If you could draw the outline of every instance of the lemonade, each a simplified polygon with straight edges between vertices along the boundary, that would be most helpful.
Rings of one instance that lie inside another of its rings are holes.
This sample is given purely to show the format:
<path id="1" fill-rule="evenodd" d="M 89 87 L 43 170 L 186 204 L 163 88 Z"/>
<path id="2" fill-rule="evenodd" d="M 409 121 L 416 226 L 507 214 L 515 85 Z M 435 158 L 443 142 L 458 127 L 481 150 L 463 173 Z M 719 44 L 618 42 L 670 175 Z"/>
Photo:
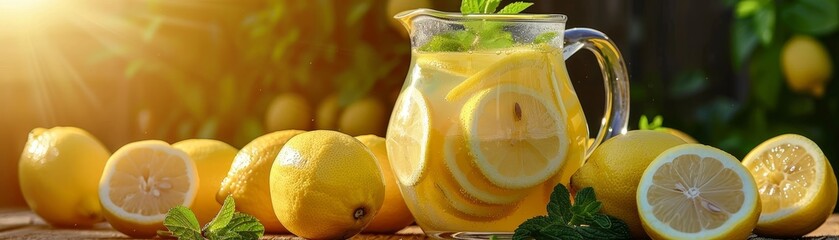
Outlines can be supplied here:
<path id="1" fill-rule="evenodd" d="M 536 215 L 544 215 L 550 192 L 556 184 L 568 184 L 569 178 L 581 165 L 584 159 L 589 135 L 582 109 L 567 74 L 560 50 L 543 43 L 488 51 L 454 52 L 412 52 L 412 67 L 393 112 L 387 135 L 387 146 L 392 168 L 397 178 L 406 202 L 419 225 L 429 235 L 449 238 L 459 232 L 512 232 L 520 223 Z"/>

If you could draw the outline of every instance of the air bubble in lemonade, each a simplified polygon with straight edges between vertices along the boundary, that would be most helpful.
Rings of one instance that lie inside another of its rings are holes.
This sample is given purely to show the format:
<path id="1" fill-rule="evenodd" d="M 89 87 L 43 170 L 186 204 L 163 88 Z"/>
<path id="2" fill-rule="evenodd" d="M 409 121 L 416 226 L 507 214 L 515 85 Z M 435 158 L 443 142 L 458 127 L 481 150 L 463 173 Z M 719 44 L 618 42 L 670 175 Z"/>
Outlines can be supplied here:
<path id="1" fill-rule="evenodd" d="M 588 131 L 580 104 L 568 78 L 560 50 L 544 45 L 534 45 L 482 52 L 414 52 L 410 72 L 393 112 L 387 135 L 389 157 L 406 202 L 417 222 L 427 234 L 441 236 L 461 232 L 514 231 L 519 224 L 535 215 L 545 215 L 550 193 L 556 184 L 567 184 L 570 177 L 580 166 L 584 158 Z"/>

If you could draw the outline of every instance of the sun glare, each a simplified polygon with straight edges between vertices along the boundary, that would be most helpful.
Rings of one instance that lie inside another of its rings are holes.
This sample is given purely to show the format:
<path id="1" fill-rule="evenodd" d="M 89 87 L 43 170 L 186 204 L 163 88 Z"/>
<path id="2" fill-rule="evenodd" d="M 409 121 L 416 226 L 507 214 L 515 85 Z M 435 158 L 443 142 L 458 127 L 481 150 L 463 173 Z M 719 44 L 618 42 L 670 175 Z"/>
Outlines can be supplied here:
<path id="1" fill-rule="evenodd" d="M 0 0 L 0 9 L 6 10 L 13 14 L 25 14 L 37 11 L 41 8 L 45 6 L 48 0 Z"/>

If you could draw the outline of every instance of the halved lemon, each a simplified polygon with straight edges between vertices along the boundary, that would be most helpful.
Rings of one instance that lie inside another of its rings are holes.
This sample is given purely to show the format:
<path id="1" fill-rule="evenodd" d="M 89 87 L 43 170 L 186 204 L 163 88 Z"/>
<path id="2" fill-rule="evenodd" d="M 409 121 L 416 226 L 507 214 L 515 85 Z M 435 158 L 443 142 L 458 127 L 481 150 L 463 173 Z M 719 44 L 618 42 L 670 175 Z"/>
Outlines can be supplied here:
<path id="1" fill-rule="evenodd" d="M 109 158 L 99 184 L 99 198 L 104 210 L 104 216 L 115 229 L 129 236 L 143 238 L 155 236 L 157 230 L 164 230 L 163 221 L 169 209 L 181 205 L 187 207 L 191 206 L 196 196 L 199 182 L 196 166 L 186 153 L 171 146 L 166 142 L 155 140 L 147 140 L 127 144 L 119 149 Z"/>
<path id="2" fill-rule="evenodd" d="M 760 203 L 754 179 L 748 171 L 736 158 L 721 150 L 708 146 L 697 144 L 682 144 L 663 152 L 652 162 L 642 175 L 636 196 L 638 209 L 644 231 L 654 239 L 744 239 L 750 235 L 757 222 L 760 211 Z"/>
<path id="3" fill-rule="evenodd" d="M 529 194 L 529 189 L 508 189 L 499 187 L 490 182 L 481 172 L 474 163 L 473 157 L 470 156 L 469 149 L 464 140 L 462 135 L 460 126 L 456 126 L 451 129 L 450 134 L 445 138 L 444 155 L 443 157 L 446 168 L 451 174 L 457 185 L 461 187 L 464 193 L 476 199 L 487 203 L 496 204 L 509 204 L 516 203 Z"/>
<path id="4" fill-rule="evenodd" d="M 422 93 L 412 87 L 407 87 L 401 94 L 394 108 L 388 128 L 386 143 L 388 157 L 390 161 L 392 169 L 400 183 L 406 186 L 412 186 L 417 184 L 423 176 L 425 171 L 431 125 L 430 120 L 430 111 L 425 98 Z"/>
<path id="5" fill-rule="evenodd" d="M 528 88 L 513 84 L 504 84 L 481 91 L 467 101 L 461 111 L 460 117 L 467 146 L 476 166 L 489 181 L 500 188 L 513 189 L 523 189 L 535 186 L 555 175 L 564 162 L 569 148 L 564 112 L 560 112 L 551 98 Z"/>
<path id="6" fill-rule="evenodd" d="M 831 166 L 827 159 L 816 143 L 805 137 L 793 134 L 785 134 L 770 139 L 757 146 L 745 157 L 742 163 L 751 173 L 756 181 L 762 204 L 762 212 L 755 232 L 761 235 L 785 238 L 800 237 L 814 230 L 824 223 L 833 211 L 837 198 L 837 181 Z"/>
<path id="7" fill-rule="evenodd" d="M 511 50 L 512 53 L 470 76 L 461 83 L 456 86 L 449 91 L 445 98 L 448 101 L 454 101 L 462 97 L 468 96 L 476 92 L 502 84 L 512 83 L 548 93 L 554 92 L 555 79 L 552 76 L 551 66 L 548 56 L 550 53 L 539 50 L 522 48 L 522 49 Z M 487 59 L 494 59 L 492 56 Z"/>

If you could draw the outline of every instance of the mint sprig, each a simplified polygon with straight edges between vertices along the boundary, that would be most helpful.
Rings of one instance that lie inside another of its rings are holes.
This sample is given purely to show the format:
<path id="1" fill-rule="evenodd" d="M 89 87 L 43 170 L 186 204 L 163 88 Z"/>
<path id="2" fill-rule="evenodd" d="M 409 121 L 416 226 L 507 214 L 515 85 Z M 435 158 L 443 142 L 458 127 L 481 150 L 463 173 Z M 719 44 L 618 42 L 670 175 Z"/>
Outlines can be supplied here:
<path id="1" fill-rule="evenodd" d="M 663 117 L 659 115 L 655 116 L 651 122 L 649 121 L 647 116 L 646 115 L 642 115 L 639 120 L 639 129 L 642 130 L 658 130 L 658 129 L 663 127 Z"/>
<path id="2" fill-rule="evenodd" d="M 503 28 L 507 25 L 503 23 L 483 20 L 476 20 L 464 23 L 465 29 L 441 34 L 435 36 L 428 42 L 419 48 L 421 51 L 436 52 L 444 51 L 453 52 L 462 52 L 472 50 L 480 50 L 508 48 L 514 46 L 515 42 L 512 34 Z M 533 3 L 523 2 L 514 2 L 505 6 L 495 13 L 500 4 L 501 0 L 463 0 L 460 9 L 462 14 L 518 14 L 534 4 Z M 535 44 L 547 43 L 558 35 L 556 32 L 548 32 L 539 35 L 533 42 Z"/>
<path id="3" fill-rule="evenodd" d="M 614 217 L 599 212 L 602 206 L 601 202 L 596 200 L 596 196 L 593 189 L 589 187 L 578 191 L 575 197 L 575 202 L 572 207 L 570 199 L 570 193 L 564 185 L 558 184 L 552 192 L 547 208 L 548 215 L 535 217 L 527 220 L 517 227 L 513 236 L 513 240 L 538 239 L 630 239 L 628 228 L 624 222 Z"/>
<path id="4" fill-rule="evenodd" d="M 212 240 L 233 239 L 258 239 L 264 234 L 264 226 L 254 217 L 247 214 L 235 212 L 235 203 L 232 197 L 228 196 L 225 200 L 219 212 L 214 218 L 201 229 L 195 215 L 190 209 L 183 206 L 179 206 L 171 209 L 164 220 L 164 225 L 170 231 L 159 231 L 158 235 L 167 237 L 172 236 L 179 239 L 194 240 L 199 240 L 208 239 Z"/>

